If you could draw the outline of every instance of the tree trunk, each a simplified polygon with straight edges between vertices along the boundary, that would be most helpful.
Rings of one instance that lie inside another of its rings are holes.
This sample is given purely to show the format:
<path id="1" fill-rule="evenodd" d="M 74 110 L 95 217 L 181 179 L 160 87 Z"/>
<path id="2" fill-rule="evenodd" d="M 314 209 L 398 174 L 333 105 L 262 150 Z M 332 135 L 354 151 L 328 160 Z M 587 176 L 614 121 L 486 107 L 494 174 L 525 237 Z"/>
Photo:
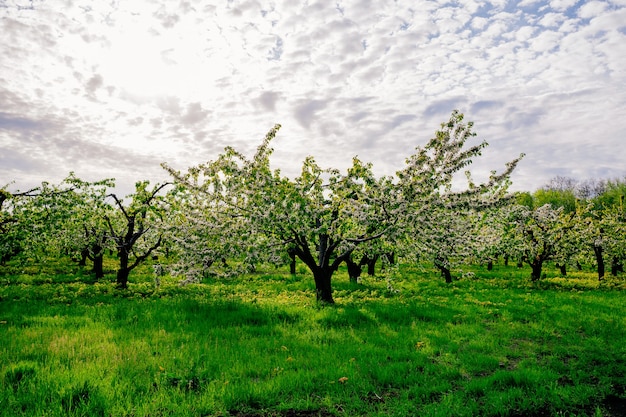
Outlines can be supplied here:
<path id="1" fill-rule="evenodd" d="M 594 245 L 594 254 L 595 254 L 598 267 L 598 279 L 601 280 L 603 279 L 605 272 L 605 267 L 603 259 L 602 249 L 602 245 Z"/>
<path id="2" fill-rule="evenodd" d="M 130 271 L 129 269 L 119 269 L 117 272 L 117 280 L 116 278 L 117 287 L 121 289 L 126 289 L 128 286 L 128 279 Z"/>
<path id="3" fill-rule="evenodd" d="M 349 277 L 351 283 L 357 283 L 362 271 L 361 270 L 361 266 L 352 260 L 351 257 L 347 257 L 345 261 L 347 266 Z"/>
<path id="4" fill-rule="evenodd" d="M 504 255 L 504 265 L 507 266 L 508 266 L 509 262 L 509 255 Z"/>
<path id="5" fill-rule="evenodd" d="M 316 289 L 316 297 L 317 301 L 322 303 L 335 304 L 332 296 L 331 279 L 333 271 L 329 269 L 324 269 L 317 267 L 314 272 L 314 278 Z"/>
<path id="6" fill-rule="evenodd" d="M 488 271 L 492 271 L 493 269 L 493 261 L 491 260 L 489 260 L 487 264 L 487 269 Z"/>
<path id="7" fill-rule="evenodd" d="M 84 248 L 86 249 L 81 250 L 81 255 L 78 265 L 83 267 L 86 266 L 87 261 L 89 254 L 89 253 L 88 249 Z"/>
<path id="8" fill-rule="evenodd" d="M 288 254 L 290 258 L 290 262 L 289 264 L 290 270 L 290 274 L 292 275 L 296 275 L 296 254 L 294 250 L 288 250 Z"/>
<path id="9" fill-rule="evenodd" d="M 89 258 L 93 261 L 93 267 L 92 272 L 96 273 L 94 278 L 99 279 L 104 277 L 103 266 L 104 249 L 99 243 L 94 243 L 91 248 L 91 252 L 94 255 Z"/>
<path id="10" fill-rule="evenodd" d="M 95 255 L 93 261 L 93 271 L 95 274 L 95 279 L 99 279 L 104 277 L 103 264 L 103 257 L 104 255 L 102 251 L 101 252 Z"/>
<path id="11" fill-rule="evenodd" d="M 617 257 L 613 257 L 612 259 L 611 266 L 611 272 L 612 276 L 617 276 L 619 272 L 623 272 L 623 266 Z"/>
<path id="12" fill-rule="evenodd" d="M 369 256 L 366 260 L 367 270 L 367 274 L 370 276 L 375 276 L 375 266 L 378 259 L 379 255 L 375 255 L 369 259 Z"/>
<path id="13" fill-rule="evenodd" d="M 450 270 L 446 265 L 445 259 L 441 258 L 437 258 L 434 263 L 436 267 L 440 270 L 441 274 L 445 279 L 446 284 L 447 283 L 452 283 L 452 278 Z"/>
<path id="14" fill-rule="evenodd" d="M 127 288 L 129 273 L 130 275 L 130 270 L 128 265 L 129 261 L 129 255 L 127 251 L 123 248 L 118 251 L 120 266 L 117 272 L 117 278 L 116 282 L 118 287 L 123 289 Z"/>
<path id="15" fill-rule="evenodd" d="M 543 260 L 541 259 L 534 259 L 530 264 L 530 265 L 532 269 L 531 275 L 531 279 L 532 281 L 536 281 L 541 279 L 542 271 L 542 266 Z"/>
<path id="16" fill-rule="evenodd" d="M 452 283 L 452 278 L 451 273 L 449 269 L 443 266 L 438 266 L 441 272 L 441 274 L 444 278 L 446 283 Z"/>
<path id="17" fill-rule="evenodd" d="M 560 270 L 560 274 L 563 276 L 567 276 L 567 269 L 565 264 L 559 264 L 557 265 Z"/>

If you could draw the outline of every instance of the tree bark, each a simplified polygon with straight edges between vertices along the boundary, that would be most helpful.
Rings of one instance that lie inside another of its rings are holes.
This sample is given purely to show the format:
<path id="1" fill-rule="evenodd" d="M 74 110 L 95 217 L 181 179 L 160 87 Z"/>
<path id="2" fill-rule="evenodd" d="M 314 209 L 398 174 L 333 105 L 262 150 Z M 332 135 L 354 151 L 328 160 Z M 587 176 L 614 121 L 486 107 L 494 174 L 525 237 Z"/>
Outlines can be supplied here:
<path id="1" fill-rule="evenodd" d="M 118 252 L 119 260 L 119 268 L 117 272 L 117 277 L 116 281 L 118 288 L 126 289 L 127 288 L 129 273 L 130 275 L 129 260 L 129 255 L 125 248 L 121 248 Z"/>
<path id="2" fill-rule="evenodd" d="M 541 258 L 537 258 L 530 262 L 530 265 L 532 269 L 531 275 L 531 279 L 532 281 L 536 281 L 541 279 L 542 271 L 542 267 L 543 261 Z"/>
<path id="3" fill-rule="evenodd" d="M 603 279 L 605 272 L 605 267 L 603 259 L 603 253 L 602 255 L 603 250 L 601 245 L 594 245 L 594 255 L 595 253 L 597 263 L 598 279 L 601 280 Z"/>
<path id="4" fill-rule="evenodd" d="M 292 275 L 296 275 L 296 253 L 293 249 L 289 249 L 288 252 L 289 258 L 290 256 L 290 261 L 289 265 L 290 269 L 290 274 Z"/>
<path id="5" fill-rule="evenodd" d="M 446 266 L 446 264 L 445 259 L 441 258 L 437 258 L 435 261 L 435 266 L 440 270 L 441 274 L 444 278 L 446 283 L 452 283 L 452 278 L 450 269 Z"/>
<path id="6" fill-rule="evenodd" d="M 619 257 L 613 257 L 611 263 L 611 275 L 613 276 L 617 276 L 619 272 L 623 272 L 623 266 L 618 258 Z"/>
<path id="7" fill-rule="evenodd" d="M 362 271 L 361 270 L 361 265 L 355 262 L 350 258 L 352 257 L 348 257 L 345 261 L 347 266 L 349 277 L 351 283 L 357 283 Z"/>
<path id="8" fill-rule="evenodd" d="M 314 278 L 316 289 L 316 298 L 318 302 L 323 303 L 334 304 L 334 300 L 332 296 L 331 278 L 333 271 L 318 267 L 314 272 Z"/>
<path id="9" fill-rule="evenodd" d="M 375 266 L 377 261 L 379 257 L 379 255 L 375 255 L 372 257 L 364 257 L 365 264 L 367 265 L 367 274 L 370 276 L 375 276 Z"/>
<path id="10" fill-rule="evenodd" d="M 89 254 L 89 252 L 87 248 L 81 250 L 81 255 L 78 265 L 83 267 L 86 266 L 87 261 Z"/>
<path id="11" fill-rule="evenodd" d="M 565 264 L 559 264 L 557 265 L 560 270 L 560 274 L 563 276 L 567 276 L 567 269 Z"/>
<path id="12" fill-rule="evenodd" d="M 99 253 L 94 256 L 93 263 L 93 271 L 95 274 L 95 279 L 99 279 L 104 277 L 103 264 L 103 251 L 100 251 Z"/>
<path id="13" fill-rule="evenodd" d="M 443 277 L 444 277 L 446 283 L 452 283 L 452 278 L 450 270 L 448 268 L 441 266 L 439 266 L 439 268 Z"/>
<path id="14" fill-rule="evenodd" d="M 130 271 L 129 269 L 118 269 L 117 274 L 117 280 L 116 278 L 117 287 L 121 289 L 127 289 L 128 285 L 128 279 Z"/>
<path id="15" fill-rule="evenodd" d="M 488 271 L 492 271 L 493 269 L 493 261 L 491 260 L 489 260 L 487 264 L 487 269 Z"/>

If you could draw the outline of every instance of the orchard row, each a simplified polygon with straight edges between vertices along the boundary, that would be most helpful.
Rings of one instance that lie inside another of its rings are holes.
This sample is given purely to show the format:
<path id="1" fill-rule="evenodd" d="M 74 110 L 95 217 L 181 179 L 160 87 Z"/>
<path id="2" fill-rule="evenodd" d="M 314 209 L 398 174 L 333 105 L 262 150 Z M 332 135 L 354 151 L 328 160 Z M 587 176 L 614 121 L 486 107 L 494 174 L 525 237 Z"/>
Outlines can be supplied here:
<path id="1" fill-rule="evenodd" d="M 300 175 L 291 179 L 270 168 L 271 143 L 281 127 L 277 124 L 267 135 L 251 159 L 229 147 L 215 159 L 180 173 L 164 164 L 173 181 L 152 186 L 148 181 L 137 182 L 134 193 L 122 199 L 112 192 L 114 180 L 86 182 L 71 174 L 59 185 L 45 183 L 29 191 L 0 190 L 0 254 L 3 264 L 11 259 L 25 262 L 40 257 L 69 255 L 84 264 L 90 259 L 97 278 L 103 278 L 103 257 L 110 251 L 116 252 L 118 287 L 126 288 L 131 271 L 151 256 L 168 260 L 162 266 L 186 282 L 199 280 L 205 274 L 242 273 L 261 263 L 293 264 L 297 258 L 312 271 L 318 301 L 332 303 L 332 276 L 342 262 L 347 263 L 351 278 L 357 278 L 364 264 L 371 270 L 378 259 L 388 264 L 400 256 L 404 262 L 431 261 L 450 282 L 454 270 L 470 259 L 490 264 L 497 256 L 531 265 L 533 280 L 541 279 L 543 263 L 554 260 L 565 274 L 569 265 L 594 264 L 601 280 L 607 261 L 615 274 L 621 267 L 626 247 L 623 196 L 626 185 L 619 181 L 598 181 L 579 183 L 562 178 L 534 193 L 509 193 L 510 176 L 523 155 L 506 164 L 504 169 L 483 182 L 475 182 L 467 168 L 488 144 L 467 146 L 467 140 L 474 136 L 472 123 L 463 123 L 463 115 L 455 111 L 428 143 L 406 158 L 405 166 L 393 176 L 375 176 L 371 165 L 355 157 L 346 172 L 321 168 L 311 156 L 303 162 Z M 457 187 L 459 176 L 465 174 L 467 182 L 462 190 Z"/>

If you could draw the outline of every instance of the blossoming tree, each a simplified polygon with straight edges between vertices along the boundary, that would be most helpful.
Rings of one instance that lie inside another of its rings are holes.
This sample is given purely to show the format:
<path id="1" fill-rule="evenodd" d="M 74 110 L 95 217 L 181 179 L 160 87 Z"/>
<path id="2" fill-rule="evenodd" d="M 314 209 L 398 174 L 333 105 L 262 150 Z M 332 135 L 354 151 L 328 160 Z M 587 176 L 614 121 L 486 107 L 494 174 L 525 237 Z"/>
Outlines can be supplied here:
<path id="1" fill-rule="evenodd" d="M 407 159 L 407 166 L 395 176 L 375 177 L 371 165 L 354 156 L 351 166 L 343 173 L 335 169 L 322 169 L 311 156 L 304 160 L 300 175 L 291 179 L 270 168 L 271 144 L 281 126 L 277 124 L 267 135 L 250 160 L 230 146 L 216 159 L 181 172 L 163 165 L 181 187 L 202 198 L 195 198 L 198 215 L 204 214 L 208 230 L 219 231 L 221 246 L 236 247 L 250 259 L 275 259 L 286 254 L 289 249 L 312 271 L 318 302 L 333 303 L 331 280 L 334 272 L 360 245 L 385 237 L 386 241 L 397 242 L 409 232 L 417 240 L 416 230 L 423 230 L 416 225 L 430 221 L 433 210 L 461 209 L 476 209 L 502 198 L 509 175 L 519 159 L 509 163 L 501 175 L 493 174 L 487 182 L 475 185 L 470 179 L 468 189 L 461 191 L 451 191 L 454 174 L 471 163 L 487 143 L 464 149 L 465 141 L 472 136 L 471 125 L 462 123 L 463 115 L 456 111 L 424 148 L 416 147 L 416 153 Z"/>

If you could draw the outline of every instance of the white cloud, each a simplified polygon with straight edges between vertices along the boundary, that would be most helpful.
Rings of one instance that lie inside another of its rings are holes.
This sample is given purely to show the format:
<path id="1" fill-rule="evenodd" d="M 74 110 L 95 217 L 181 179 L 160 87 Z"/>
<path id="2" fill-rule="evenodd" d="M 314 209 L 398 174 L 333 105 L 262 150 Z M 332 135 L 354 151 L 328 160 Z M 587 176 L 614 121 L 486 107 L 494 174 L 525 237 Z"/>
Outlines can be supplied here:
<path id="1" fill-rule="evenodd" d="M 604 2 L 598 1 L 590 1 L 592 2 L 587 2 L 580 7 L 578 11 L 578 16 L 584 19 L 589 19 L 597 16 L 603 13 L 608 5 Z"/>
<path id="2" fill-rule="evenodd" d="M 579 0 L 551 0 L 549 3 L 551 8 L 554 10 L 559 12 L 563 12 L 572 7 L 575 6 L 578 1 Z"/>

